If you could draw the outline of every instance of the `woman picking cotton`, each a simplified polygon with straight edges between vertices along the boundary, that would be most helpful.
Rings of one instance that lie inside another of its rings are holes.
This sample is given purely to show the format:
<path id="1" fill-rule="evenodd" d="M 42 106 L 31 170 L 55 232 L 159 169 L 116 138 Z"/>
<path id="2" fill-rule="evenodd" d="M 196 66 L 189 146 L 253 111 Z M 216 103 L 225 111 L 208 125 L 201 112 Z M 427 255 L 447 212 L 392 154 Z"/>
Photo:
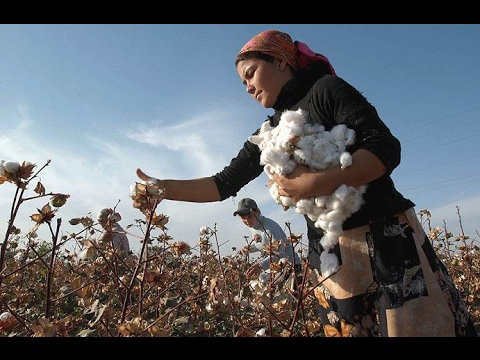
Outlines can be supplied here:
<path id="1" fill-rule="evenodd" d="M 267 30 L 255 36 L 242 47 L 235 62 L 237 72 L 249 95 L 264 107 L 273 109 L 273 114 L 266 120 L 271 128 L 277 127 L 284 111 L 301 109 L 308 118 L 308 123 L 321 125 L 328 131 L 341 123 L 355 132 L 355 141 L 346 148 L 351 155 L 351 164 L 345 168 L 339 164 L 320 171 L 313 171 L 306 165 L 298 164 L 287 174 L 273 174 L 280 196 L 287 197 L 296 202 L 306 199 L 331 195 L 342 185 L 355 188 L 366 186 L 361 207 L 341 223 L 342 232 L 334 246 L 322 246 L 322 239 L 325 231 L 305 215 L 308 231 L 310 268 L 315 275 L 314 280 L 320 284 L 316 292 L 320 304 L 319 313 L 326 336 L 478 336 L 463 301 L 448 272 L 435 253 L 416 215 L 413 202 L 398 192 L 391 177 L 393 171 L 400 163 L 401 148 L 399 142 L 379 116 L 374 106 L 354 87 L 337 75 L 327 58 L 313 51 L 304 43 L 292 40 L 291 36 L 278 30 Z M 222 201 L 237 194 L 246 184 L 260 176 L 265 169 L 260 160 L 262 151 L 257 144 L 247 140 L 235 158 L 222 170 L 212 176 L 185 180 L 152 178 L 138 168 L 137 175 L 144 181 L 153 182 L 164 190 L 164 200 L 203 202 Z M 333 259 L 338 263 L 338 270 L 331 275 L 322 274 L 322 259 Z M 259 135 L 262 123 L 259 127 L 252 135 Z"/>

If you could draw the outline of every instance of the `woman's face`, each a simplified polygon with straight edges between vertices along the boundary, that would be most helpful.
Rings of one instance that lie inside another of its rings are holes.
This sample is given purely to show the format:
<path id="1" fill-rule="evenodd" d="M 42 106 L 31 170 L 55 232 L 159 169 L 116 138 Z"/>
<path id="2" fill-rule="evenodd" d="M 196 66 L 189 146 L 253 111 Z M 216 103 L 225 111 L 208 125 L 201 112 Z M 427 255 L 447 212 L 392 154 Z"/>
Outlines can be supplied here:
<path id="1" fill-rule="evenodd" d="M 265 108 L 270 108 L 274 105 L 281 90 L 285 83 L 292 78 L 293 74 L 290 68 L 285 61 L 281 61 L 276 59 L 271 63 L 261 59 L 252 58 L 238 62 L 237 67 L 237 72 L 246 88 L 247 92 L 251 95 L 253 99 L 257 101 Z"/>

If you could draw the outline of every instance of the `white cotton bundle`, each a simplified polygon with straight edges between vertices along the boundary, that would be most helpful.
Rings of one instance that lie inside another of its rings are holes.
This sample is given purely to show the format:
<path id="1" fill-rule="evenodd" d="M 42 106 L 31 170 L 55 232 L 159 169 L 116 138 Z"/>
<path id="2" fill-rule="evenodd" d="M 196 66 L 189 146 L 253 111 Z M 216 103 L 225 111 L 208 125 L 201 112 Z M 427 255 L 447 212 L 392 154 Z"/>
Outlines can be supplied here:
<path id="1" fill-rule="evenodd" d="M 260 162 L 263 166 L 266 173 L 271 180 L 274 174 L 286 175 L 292 172 L 298 164 L 306 165 L 313 171 L 321 171 L 339 164 L 343 170 L 352 164 L 352 155 L 346 151 L 347 146 L 354 144 L 355 138 L 355 132 L 344 124 L 335 125 L 330 131 L 326 131 L 323 125 L 307 123 L 307 115 L 301 108 L 295 111 L 287 110 L 281 116 L 278 126 L 272 127 L 267 121 L 263 123 L 258 134 L 252 136 L 248 139 L 258 146 L 261 151 Z M 363 205 L 363 195 L 368 185 L 363 185 L 357 188 L 341 185 L 332 195 L 314 197 L 296 202 L 291 198 L 278 195 L 278 184 L 273 183 L 270 188 L 270 196 L 286 209 L 294 207 L 296 212 L 306 215 L 314 222 L 316 227 L 324 230 L 324 235 L 320 242 L 325 251 L 321 254 L 321 271 L 323 276 L 327 276 L 337 271 L 339 264 L 335 254 L 329 252 L 338 242 L 339 237 L 343 234 L 342 223 Z"/>

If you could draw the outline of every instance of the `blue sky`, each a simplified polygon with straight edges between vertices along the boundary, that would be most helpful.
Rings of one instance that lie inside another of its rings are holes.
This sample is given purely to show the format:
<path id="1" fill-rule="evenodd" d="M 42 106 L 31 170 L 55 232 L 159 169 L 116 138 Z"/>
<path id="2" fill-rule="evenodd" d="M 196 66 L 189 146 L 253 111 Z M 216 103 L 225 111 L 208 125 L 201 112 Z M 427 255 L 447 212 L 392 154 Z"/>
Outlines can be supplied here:
<path id="1" fill-rule="evenodd" d="M 251 37 L 266 29 L 281 29 L 329 58 L 338 75 L 360 90 L 375 107 L 384 121 L 402 143 L 402 162 L 392 175 L 398 190 L 416 203 L 416 210 L 427 209 L 432 213 L 432 225 L 447 226 L 454 235 L 461 233 L 456 207 L 460 208 L 465 233 L 478 239 L 480 228 L 480 155 L 478 149 L 480 135 L 480 25 L 455 24 L 97 24 L 0 24 L 0 159 L 36 163 L 38 169 L 51 159 L 51 163 L 41 174 L 41 181 L 49 191 L 72 195 L 56 215 L 63 220 L 62 233 L 76 232 L 80 229 L 67 223 L 70 218 L 97 214 L 101 208 L 117 206 L 124 227 L 143 215 L 131 206 L 130 186 L 139 180 L 135 173 L 137 166 L 154 177 L 183 179 L 213 175 L 230 162 L 245 141 L 272 111 L 263 108 L 248 96 L 235 70 L 234 62 L 237 52 Z M 284 225 L 289 222 L 294 233 L 306 233 L 304 218 L 293 210 L 285 211 L 269 196 L 265 174 L 243 188 L 237 196 L 218 203 L 199 204 L 163 200 L 157 211 L 169 216 L 168 234 L 176 240 L 183 240 L 195 247 L 201 226 L 217 227 L 221 254 L 229 254 L 232 247 L 242 247 L 250 232 L 233 213 L 239 200 L 247 196 L 255 199 L 265 215 Z M 11 183 L 0 184 L 0 233 L 4 235 L 15 189 Z M 34 225 L 29 216 L 46 203 L 47 198 L 23 203 L 15 225 L 26 231 Z M 130 245 L 135 250 L 140 248 L 137 230 L 131 228 Z"/>

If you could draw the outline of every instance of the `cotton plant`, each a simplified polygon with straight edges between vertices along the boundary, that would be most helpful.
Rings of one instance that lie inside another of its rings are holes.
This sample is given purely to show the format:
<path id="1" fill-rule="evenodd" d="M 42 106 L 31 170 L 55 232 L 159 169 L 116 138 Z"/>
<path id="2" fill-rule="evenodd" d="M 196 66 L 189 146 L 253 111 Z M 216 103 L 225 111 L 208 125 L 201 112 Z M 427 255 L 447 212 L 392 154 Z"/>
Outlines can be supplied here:
<path id="1" fill-rule="evenodd" d="M 169 222 L 169 217 L 163 214 L 156 214 L 155 210 L 158 205 L 164 198 L 165 194 L 165 190 L 158 185 L 156 178 L 151 177 L 147 181 L 137 182 L 130 186 L 130 196 L 133 200 L 133 206 L 141 211 L 149 219 L 152 226 L 166 230 L 168 230 L 165 225 Z"/>
<path id="2" fill-rule="evenodd" d="M 363 205 L 363 195 L 368 185 L 363 185 L 356 188 L 342 184 L 330 195 L 312 197 L 295 202 L 291 197 L 279 195 L 279 185 L 272 180 L 275 174 L 286 175 L 292 172 L 298 163 L 307 166 L 313 171 L 318 172 L 339 164 L 343 170 L 352 164 L 352 157 L 346 148 L 355 142 L 355 132 L 344 124 L 338 124 L 328 131 L 321 124 L 311 124 L 307 122 L 307 113 L 301 109 L 295 111 L 289 110 L 282 113 L 279 123 L 276 127 L 272 127 L 268 121 L 263 123 L 258 134 L 250 136 L 249 141 L 259 146 L 261 151 L 260 162 L 264 167 L 264 171 L 270 179 L 270 196 L 285 209 L 294 208 L 297 213 L 306 215 L 314 222 L 316 227 L 323 230 L 325 235 L 319 240 L 324 250 L 320 257 L 322 275 L 326 277 L 336 272 L 340 266 L 336 254 L 328 252 L 338 243 L 339 237 L 343 234 L 342 223 Z"/>
<path id="3" fill-rule="evenodd" d="M 5 182 L 10 182 L 15 184 L 23 189 L 27 188 L 25 183 L 30 176 L 31 176 L 36 165 L 28 161 L 24 161 L 21 165 L 18 161 L 8 161 L 1 159 L 0 162 L 0 184 L 3 184 Z"/>

